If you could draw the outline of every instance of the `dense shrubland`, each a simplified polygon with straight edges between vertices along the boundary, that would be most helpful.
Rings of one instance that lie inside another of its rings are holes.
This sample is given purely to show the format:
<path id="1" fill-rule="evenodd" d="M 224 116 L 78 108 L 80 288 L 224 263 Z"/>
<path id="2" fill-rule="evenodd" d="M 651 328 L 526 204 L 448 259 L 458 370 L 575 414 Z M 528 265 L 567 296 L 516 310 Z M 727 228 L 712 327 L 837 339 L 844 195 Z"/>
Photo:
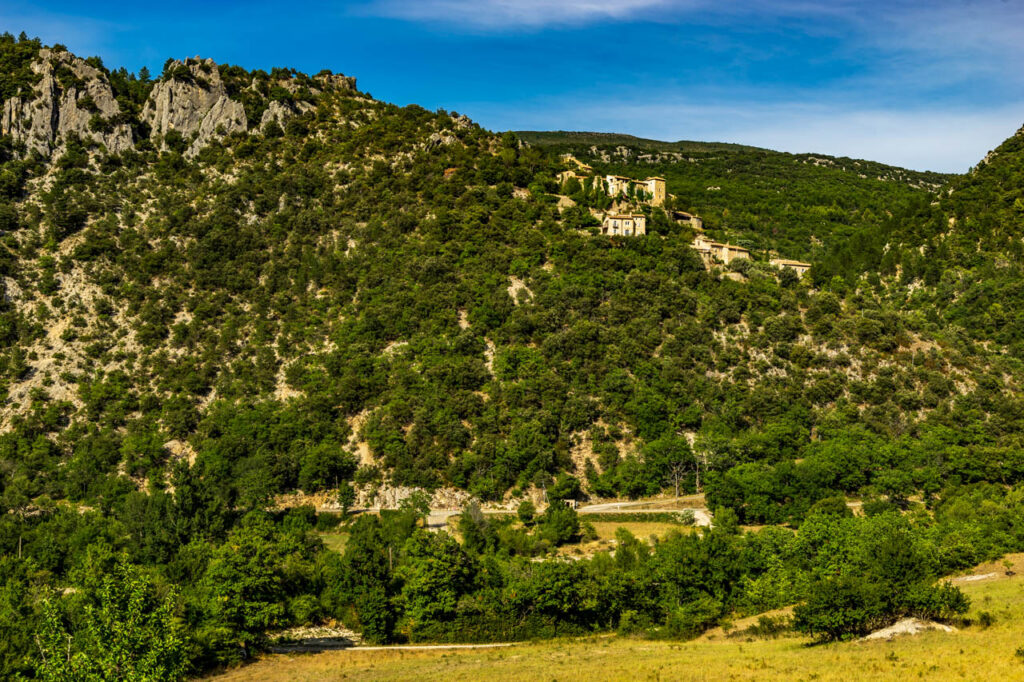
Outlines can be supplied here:
<path id="1" fill-rule="evenodd" d="M 350 89 L 313 94 L 301 73 L 220 67 L 220 76 L 253 123 L 273 100 L 299 98 L 317 108 L 279 124 L 223 137 L 187 160 L 181 134 L 155 139 L 138 118 L 152 79 L 111 70 L 106 71 L 135 137 L 134 149 L 115 156 L 75 138 L 50 162 L 0 138 L 0 392 L 4 397 L 0 438 L 0 617 L 2 674 L 103 675 L 104 649 L 139 650 L 138 642 L 112 642 L 104 624 L 127 602 L 153 605 L 136 619 L 155 646 L 137 673 L 170 676 L 236 660 L 265 645 L 268 631 L 336 619 L 359 629 L 368 640 L 490 640 L 618 629 L 690 637 L 732 612 L 754 612 L 804 600 L 795 625 L 822 638 L 851 636 L 908 612 L 948 618 L 964 610 L 958 592 L 932 587 L 936 576 L 1020 547 L 1022 321 L 1013 231 L 1020 227 L 1020 138 L 936 197 L 928 183 L 945 180 L 859 161 L 861 172 L 756 150 L 713 146 L 705 163 L 600 161 L 606 170 L 665 175 L 680 207 L 703 212 L 714 235 L 816 261 L 804 281 L 757 259 L 708 273 L 689 247 L 692 232 L 651 207 L 648 238 L 596 237 L 589 210 L 558 206 L 558 151 L 491 134 L 452 113 L 383 104 Z M 306 508 L 269 512 L 280 493 L 370 489 L 377 485 L 454 486 L 489 501 L 544 488 L 551 500 L 694 492 L 699 479 L 717 513 L 715 531 L 677 533 L 653 545 L 622 535 L 615 553 L 570 563 L 550 556 L 587 532 L 562 504 L 500 520 L 465 511 L 456 540 L 419 529 L 417 508 L 344 522 L 350 535 L 344 554 L 326 550 L 314 531 L 329 521 Z M 7 36 L 0 40 L 3 97 L 30 86 L 26 69 L 40 44 Z M 80 656 L 58 661 L 49 653 L 69 632 Z M 582 206 L 608 203 L 582 186 L 572 192 Z M 867 517 L 849 517 L 845 497 L 860 497 Z M 718 183 L 714 203 L 702 203 L 694 188 Z M 744 534 L 737 524 L 787 524 Z"/>

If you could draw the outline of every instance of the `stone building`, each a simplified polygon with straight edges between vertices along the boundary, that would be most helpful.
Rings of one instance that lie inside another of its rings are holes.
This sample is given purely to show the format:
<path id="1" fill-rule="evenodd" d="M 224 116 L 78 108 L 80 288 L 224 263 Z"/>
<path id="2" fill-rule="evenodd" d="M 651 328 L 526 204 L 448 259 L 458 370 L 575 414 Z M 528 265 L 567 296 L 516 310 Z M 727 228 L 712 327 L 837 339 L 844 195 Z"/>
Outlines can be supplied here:
<path id="1" fill-rule="evenodd" d="M 750 259 L 750 250 L 738 246 L 712 241 L 702 234 L 696 236 L 691 246 L 697 251 L 706 267 L 716 262 L 727 264 L 736 259 Z"/>
<path id="2" fill-rule="evenodd" d="M 570 179 L 576 179 L 582 187 L 588 189 L 595 185 L 592 183 L 600 184 L 600 180 L 594 176 L 592 169 L 586 166 L 586 169 L 570 169 L 559 172 L 556 176 L 559 185 L 563 185 Z"/>
<path id="3" fill-rule="evenodd" d="M 633 181 L 630 177 L 611 175 L 607 175 L 605 179 L 605 186 L 608 195 L 614 197 L 621 195 L 628 194 Z"/>
<path id="4" fill-rule="evenodd" d="M 811 264 L 794 260 L 782 259 L 776 258 L 769 261 L 771 265 L 782 268 L 788 268 L 794 270 L 801 278 L 811 268 Z"/>
<path id="5" fill-rule="evenodd" d="M 649 177 L 643 180 L 637 180 L 625 176 L 607 175 L 605 179 L 605 188 L 608 195 L 614 197 L 622 195 L 628 196 L 641 189 L 645 194 L 644 199 L 652 205 L 659 206 L 663 205 L 667 196 L 665 180 L 659 177 Z"/>
<path id="6" fill-rule="evenodd" d="M 681 223 L 685 223 L 697 231 L 703 231 L 703 221 L 699 216 L 683 211 L 673 211 L 672 215 L 674 220 Z"/>
<path id="7" fill-rule="evenodd" d="M 641 236 L 646 234 L 646 217 L 642 214 L 631 214 L 606 214 L 603 219 L 602 223 L 601 234 L 608 235 Z"/>
<path id="8" fill-rule="evenodd" d="M 647 193 L 650 203 L 655 206 L 662 206 L 666 198 L 666 182 L 664 178 L 658 177 L 649 177 L 642 181 L 638 181 L 637 184 L 643 187 Z"/>

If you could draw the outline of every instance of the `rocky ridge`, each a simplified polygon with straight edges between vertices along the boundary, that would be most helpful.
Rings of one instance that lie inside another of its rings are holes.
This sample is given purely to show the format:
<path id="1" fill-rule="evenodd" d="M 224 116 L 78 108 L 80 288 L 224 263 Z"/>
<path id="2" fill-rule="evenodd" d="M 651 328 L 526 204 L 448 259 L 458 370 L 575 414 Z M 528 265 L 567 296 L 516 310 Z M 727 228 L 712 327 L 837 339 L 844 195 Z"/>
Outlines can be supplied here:
<path id="1" fill-rule="evenodd" d="M 39 78 L 30 95 L 12 97 L 4 102 L 0 119 L 0 134 L 11 136 L 15 142 L 23 143 L 29 153 L 35 151 L 45 158 L 54 158 L 61 154 L 70 135 L 93 141 L 115 155 L 135 147 L 132 128 L 121 110 L 107 75 L 100 69 L 66 51 L 41 49 L 31 69 Z M 250 131 L 245 105 L 230 95 L 217 64 L 213 60 L 196 57 L 169 63 L 165 68 L 165 77 L 155 82 L 139 117 L 151 135 L 161 140 L 172 131 L 178 132 L 189 143 L 184 156 L 193 157 L 211 142 L 230 134 Z M 259 130 L 272 121 L 282 126 L 289 118 L 307 113 L 316 107 L 311 102 L 297 98 L 293 101 L 271 100 L 259 120 Z M 309 89 L 316 96 L 327 90 L 356 92 L 356 78 L 325 72 L 314 77 L 317 87 Z M 300 90 L 293 80 L 281 79 L 272 84 L 294 94 Z M 255 78 L 249 90 L 258 92 Z"/>
<path id="2" fill-rule="evenodd" d="M 0 119 L 0 134 L 9 135 L 47 158 L 62 150 L 68 135 L 76 135 L 84 139 L 91 139 L 105 147 L 110 153 L 120 153 L 133 147 L 131 128 L 126 123 L 118 121 L 120 109 L 108 80 L 102 71 L 67 52 L 42 49 L 31 70 L 41 77 L 33 89 L 32 98 L 13 97 L 5 101 Z"/>
<path id="3" fill-rule="evenodd" d="M 246 116 L 243 103 L 230 99 L 216 64 L 211 59 L 201 60 L 197 58 L 184 61 L 174 61 L 170 68 L 171 78 L 156 83 L 142 112 L 142 120 L 151 127 L 152 134 L 163 136 L 173 130 L 178 131 L 184 138 L 195 136 L 185 156 L 193 156 L 214 138 L 235 132 L 247 132 Z"/>

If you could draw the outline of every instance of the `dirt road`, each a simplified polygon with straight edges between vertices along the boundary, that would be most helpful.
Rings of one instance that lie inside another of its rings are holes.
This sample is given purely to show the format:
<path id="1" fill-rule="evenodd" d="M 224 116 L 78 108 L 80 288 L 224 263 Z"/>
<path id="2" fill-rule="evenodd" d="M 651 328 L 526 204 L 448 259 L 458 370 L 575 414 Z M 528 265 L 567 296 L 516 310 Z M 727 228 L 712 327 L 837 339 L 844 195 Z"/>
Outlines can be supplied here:
<path id="1" fill-rule="evenodd" d="M 707 508 L 699 507 L 669 508 L 665 506 L 656 506 L 667 502 L 662 500 L 602 503 L 578 507 L 577 511 L 579 515 L 664 513 L 679 513 L 688 511 L 693 513 L 695 525 L 712 527 L 712 516 Z M 461 514 L 462 509 L 431 509 L 426 520 L 425 527 L 434 530 L 446 528 L 450 518 Z M 383 508 L 374 507 L 362 509 L 356 509 L 352 512 L 365 513 L 379 513 Z M 514 514 L 509 510 L 481 510 L 485 514 Z"/>

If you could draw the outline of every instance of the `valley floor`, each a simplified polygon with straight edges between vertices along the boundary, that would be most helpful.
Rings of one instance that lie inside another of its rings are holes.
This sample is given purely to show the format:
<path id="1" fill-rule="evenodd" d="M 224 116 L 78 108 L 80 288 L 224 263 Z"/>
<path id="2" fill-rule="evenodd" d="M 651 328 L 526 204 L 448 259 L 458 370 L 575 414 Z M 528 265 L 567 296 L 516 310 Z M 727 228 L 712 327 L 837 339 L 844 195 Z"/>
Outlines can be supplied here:
<path id="1" fill-rule="evenodd" d="M 335 680 L 580 680 L 859 680 L 925 679 L 930 680 L 1024 680 L 1024 657 L 1016 654 L 1024 645 L 1024 555 L 1012 555 L 1014 576 L 1006 576 L 1006 568 L 999 562 L 979 566 L 967 576 L 953 579 L 973 600 L 969 616 L 976 624 L 984 611 L 995 619 L 990 627 L 975 625 L 951 633 L 929 632 L 888 641 L 854 642 L 810 646 L 807 638 L 786 634 L 774 639 L 752 637 L 741 632 L 757 618 L 737 621 L 728 633 L 719 628 L 692 642 L 662 642 L 610 635 L 522 644 L 495 649 L 367 650 L 355 649 L 303 655 L 273 655 L 217 677 L 218 682 L 289 680 L 297 682 L 329 682 Z"/>

